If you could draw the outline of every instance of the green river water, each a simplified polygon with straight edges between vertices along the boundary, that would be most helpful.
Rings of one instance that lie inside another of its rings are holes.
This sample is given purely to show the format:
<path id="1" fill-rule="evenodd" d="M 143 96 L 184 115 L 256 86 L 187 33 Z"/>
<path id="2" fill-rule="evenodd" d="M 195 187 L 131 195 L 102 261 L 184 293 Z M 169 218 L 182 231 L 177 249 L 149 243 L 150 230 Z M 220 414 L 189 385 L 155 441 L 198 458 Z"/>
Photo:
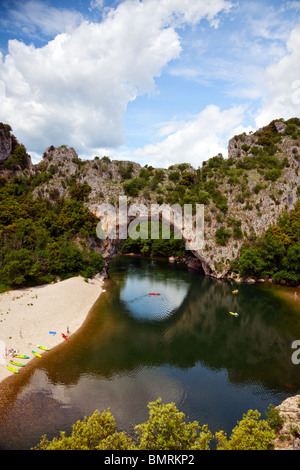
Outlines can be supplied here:
<path id="1" fill-rule="evenodd" d="M 172 402 L 191 419 L 207 425 L 212 432 L 223 430 L 229 434 L 236 424 L 249 409 L 258 409 L 264 418 L 269 404 L 276 405 L 289 396 L 300 393 L 300 366 L 291 361 L 293 340 L 300 340 L 300 309 L 290 290 L 262 284 L 238 285 L 225 281 L 217 281 L 188 270 L 183 266 L 157 259 L 123 256 L 112 261 L 109 272 L 110 277 L 106 284 L 106 292 L 100 296 L 79 332 L 72 336 L 72 340 L 43 355 L 43 359 L 34 361 L 19 377 L 15 377 L 1 393 L 0 420 L 0 449 L 28 449 L 39 442 L 44 433 L 50 439 L 63 430 L 69 432 L 74 421 L 92 414 L 95 409 L 103 410 L 109 407 L 120 429 L 132 434 L 134 425 L 146 421 L 148 417 L 147 403 L 161 397 L 165 403 Z M 230 316 L 229 311 L 238 312 L 240 317 Z M 239 294 L 231 294 L 236 287 Z M 152 296 L 150 291 L 161 295 Z"/>

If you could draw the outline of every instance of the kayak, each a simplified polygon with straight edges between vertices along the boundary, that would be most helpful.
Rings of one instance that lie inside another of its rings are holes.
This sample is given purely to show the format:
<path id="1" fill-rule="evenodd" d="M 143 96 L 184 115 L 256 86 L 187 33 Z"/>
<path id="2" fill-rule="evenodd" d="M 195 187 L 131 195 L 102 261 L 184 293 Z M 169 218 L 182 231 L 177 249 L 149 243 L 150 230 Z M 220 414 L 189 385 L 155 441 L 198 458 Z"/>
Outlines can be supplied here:
<path id="1" fill-rule="evenodd" d="M 237 317 L 240 315 L 238 313 L 234 312 L 228 312 L 232 315 Z"/>
<path id="2" fill-rule="evenodd" d="M 234 290 L 233 292 L 232 290 L 232 294 L 237 294 L 238 292 L 238 290 Z"/>
<path id="3" fill-rule="evenodd" d="M 161 295 L 158 293 L 149 293 L 149 295 Z"/>
<path id="4" fill-rule="evenodd" d="M 21 367 L 24 367 L 24 364 L 12 361 L 11 359 L 10 362 L 12 365 L 13 365 Z"/>
<path id="5" fill-rule="evenodd" d="M 36 356 L 41 358 L 42 356 L 38 353 L 36 351 L 32 350 L 32 353 Z"/>
<path id="6" fill-rule="evenodd" d="M 40 345 L 37 345 L 38 348 L 46 351 L 50 351 L 50 348 L 45 347 Z"/>
<path id="7" fill-rule="evenodd" d="M 15 369 L 12 367 L 8 365 L 6 367 L 11 371 L 15 373 L 19 373 L 19 370 Z"/>
<path id="8" fill-rule="evenodd" d="M 25 359 L 29 359 L 29 356 L 25 355 L 23 355 L 13 354 L 13 357 Z"/>
<path id="9" fill-rule="evenodd" d="M 68 337 L 66 335 L 62 333 L 61 333 L 63 338 L 67 341 L 69 341 Z"/>

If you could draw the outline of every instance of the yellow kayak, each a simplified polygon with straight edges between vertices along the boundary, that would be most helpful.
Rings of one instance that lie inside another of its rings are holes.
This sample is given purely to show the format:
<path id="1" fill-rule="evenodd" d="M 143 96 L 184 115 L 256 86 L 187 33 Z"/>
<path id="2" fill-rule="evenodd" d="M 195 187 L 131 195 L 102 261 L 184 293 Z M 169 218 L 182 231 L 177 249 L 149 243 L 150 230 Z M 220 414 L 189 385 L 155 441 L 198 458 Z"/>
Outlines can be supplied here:
<path id="1" fill-rule="evenodd" d="M 19 373 L 19 370 L 16 369 L 8 365 L 5 366 L 10 370 L 10 371 L 15 373 Z"/>
<path id="2" fill-rule="evenodd" d="M 50 348 L 39 345 L 37 345 L 38 348 L 46 351 L 50 351 Z"/>
<path id="3" fill-rule="evenodd" d="M 13 365 L 21 367 L 24 367 L 24 364 L 10 360 L 10 363 Z"/>
<path id="4" fill-rule="evenodd" d="M 23 355 L 13 354 L 13 358 L 14 357 L 25 359 L 29 359 L 29 356 L 25 355 Z"/>
<path id="5" fill-rule="evenodd" d="M 42 356 L 38 353 L 37 352 L 32 350 L 32 353 L 36 356 L 41 358 Z"/>
<path id="6" fill-rule="evenodd" d="M 238 313 L 234 312 L 228 312 L 232 315 L 237 317 L 240 315 Z"/>

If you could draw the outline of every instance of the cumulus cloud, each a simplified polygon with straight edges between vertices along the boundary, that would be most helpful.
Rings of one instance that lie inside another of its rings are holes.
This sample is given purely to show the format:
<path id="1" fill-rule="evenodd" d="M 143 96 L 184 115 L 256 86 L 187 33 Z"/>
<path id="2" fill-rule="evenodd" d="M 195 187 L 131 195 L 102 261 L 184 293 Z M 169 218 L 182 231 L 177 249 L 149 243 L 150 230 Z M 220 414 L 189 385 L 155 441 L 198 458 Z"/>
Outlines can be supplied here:
<path id="1" fill-rule="evenodd" d="M 89 154 L 95 149 L 105 147 L 115 147 L 124 143 L 123 117 L 129 102 L 135 100 L 137 96 L 153 91 L 155 87 L 155 77 L 159 76 L 164 66 L 174 59 L 179 57 L 181 50 L 180 38 L 175 28 L 187 24 L 195 24 L 205 17 L 214 27 L 218 12 L 230 8 L 230 3 L 223 0 L 206 1 L 176 0 L 127 0 L 114 9 L 110 9 L 100 24 L 82 21 L 79 26 L 69 21 L 70 29 L 66 29 L 66 17 L 63 26 L 58 24 L 52 28 L 63 28 L 63 33 L 57 35 L 44 46 L 39 48 L 16 40 L 9 40 L 7 56 L 0 55 L 0 79 L 5 86 L 5 96 L 1 99 L 0 120 L 9 123 L 20 140 L 33 152 L 42 153 L 48 145 L 68 144 L 74 146 L 79 153 Z M 53 8 L 46 16 L 41 14 L 40 28 L 50 28 L 49 14 L 55 19 L 56 10 Z M 38 1 L 26 3 L 25 26 L 32 18 L 33 10 L 28 8 Z M 37 16 L 32 23 L 38 24 Z M 74 17 L 75 23 L 79 17 Z"/>
<path id="2" fill-rule="evenodd" d="M 252 130 L 250 127 L 246 128 L 239 123 L 243 122 L 246 109 L 242 106 L 236 106 L 222 111 L 217 105 L 209 105 L 201 112 L 187 121 L 169 123 L 164 125 L 160 132 L 160 136 L 166 133 L 170 134 L 166 138 L 155 144 L 148 145 L 141 149 L 137 149 L 135 153 L 137 157 L 142 158 L 150 164 L 154 166 L 165 167 L 175 163 L 189 162 L 195 167 L 201 166 L 202 162 L 221 152 L 227 158 L 227 149 L 228 141 L 234 134 L 238 134 Z"/>
<path id="3" fill-rule="evenodd" d="M 293 117 L 298 117 L 300 114 L 300 22 L 291 32 L 287 42 L 287 54 L 283 56 L 280 60 L 267 68 L 264 81 L 265 85 L 265 93 L 263 103 L 256 117 L 256 125 L 259 127 L 266 125 L 272 120 L 278 118 L 282 118 L 287 119 Z"/>

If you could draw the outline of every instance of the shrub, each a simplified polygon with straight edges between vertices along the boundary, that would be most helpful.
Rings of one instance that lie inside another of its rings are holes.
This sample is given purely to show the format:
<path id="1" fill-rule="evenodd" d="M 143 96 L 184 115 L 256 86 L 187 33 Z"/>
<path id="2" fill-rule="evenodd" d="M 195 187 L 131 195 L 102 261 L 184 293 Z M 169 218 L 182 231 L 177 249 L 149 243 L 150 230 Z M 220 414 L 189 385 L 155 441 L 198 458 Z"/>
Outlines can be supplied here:
<path id="1" fill-rule="evenodd" d="M 160 398 L 148 404 L 149 414 L 148 421 L 134 427 L 136 438 L 130 437 L 124 432 L 117 431 L 116 422 L 109 409 L 101 413 L 97 409 L 90 418 L 85 417 L 82 421 L 78 421 L 73 425 L 71 435 L 67 437 L 65 432 L 60 432 L 60 437 L 56 437 L 50 442 L 44 434 L 42 441 L 32 450 L 149 450 L 181 451 L 186 450 L 209 450 L 209 444 L 214 436 L 208 429 L 207 425 L 200 426 L 197 421 L 189 422 L 184 413 L 179 411 L 174 403 L 163 404 Z M 233 430 L 229 440 L 224 432 L 220 431 L 215 434 L 217 441 L 217 450 L 269 450 L 274 447 L 272 443 L 275 438 L 275 433 L 268 422 L 260 419 L 260 413 L 256 410 L 249 410 Z"/>
<path id="2" fill-rule="evenodd" d="M 265 175 L 265 180 L 268 181 L 275 181 L 280 177 L 281 173 L 281 169 L 279 168 L 275 168 L 267 171 Z"/>
<path id="3" fill-rule="evenodd" d="M 218 245 L 222 245 L 225 246 L 228 240 L 231 236 L 231 231 L 227 229 L 226 230 L 223 226 L 216 230 L 215 234 L 215 238 Z"/>
<path id="4" fill-rule="evenodd" d="M 218 450 L 269 450 L 273 448 L 271 443 L 275 438 L 275 432 L 272 430 L 267 421 L 259 419 L 261 415 L 257 410 L 249 410 L 247 414 L 244 414 L 242 419 L 233 430 L 230 438 L 228 441 L 226 434 L 222 431 L 216 433 L 216 437 L 218 442 L 217 447 Z"/>
<path id="5" fill-rule="evenodd" d="M 272 429 L 276 432 L 277 432 L 282 428 L 284 421 L 280 413 L 274 406 L 275 405 L 269 405 L 268 410 L 266 413 L 267 421 L 271 428 Z"/>

